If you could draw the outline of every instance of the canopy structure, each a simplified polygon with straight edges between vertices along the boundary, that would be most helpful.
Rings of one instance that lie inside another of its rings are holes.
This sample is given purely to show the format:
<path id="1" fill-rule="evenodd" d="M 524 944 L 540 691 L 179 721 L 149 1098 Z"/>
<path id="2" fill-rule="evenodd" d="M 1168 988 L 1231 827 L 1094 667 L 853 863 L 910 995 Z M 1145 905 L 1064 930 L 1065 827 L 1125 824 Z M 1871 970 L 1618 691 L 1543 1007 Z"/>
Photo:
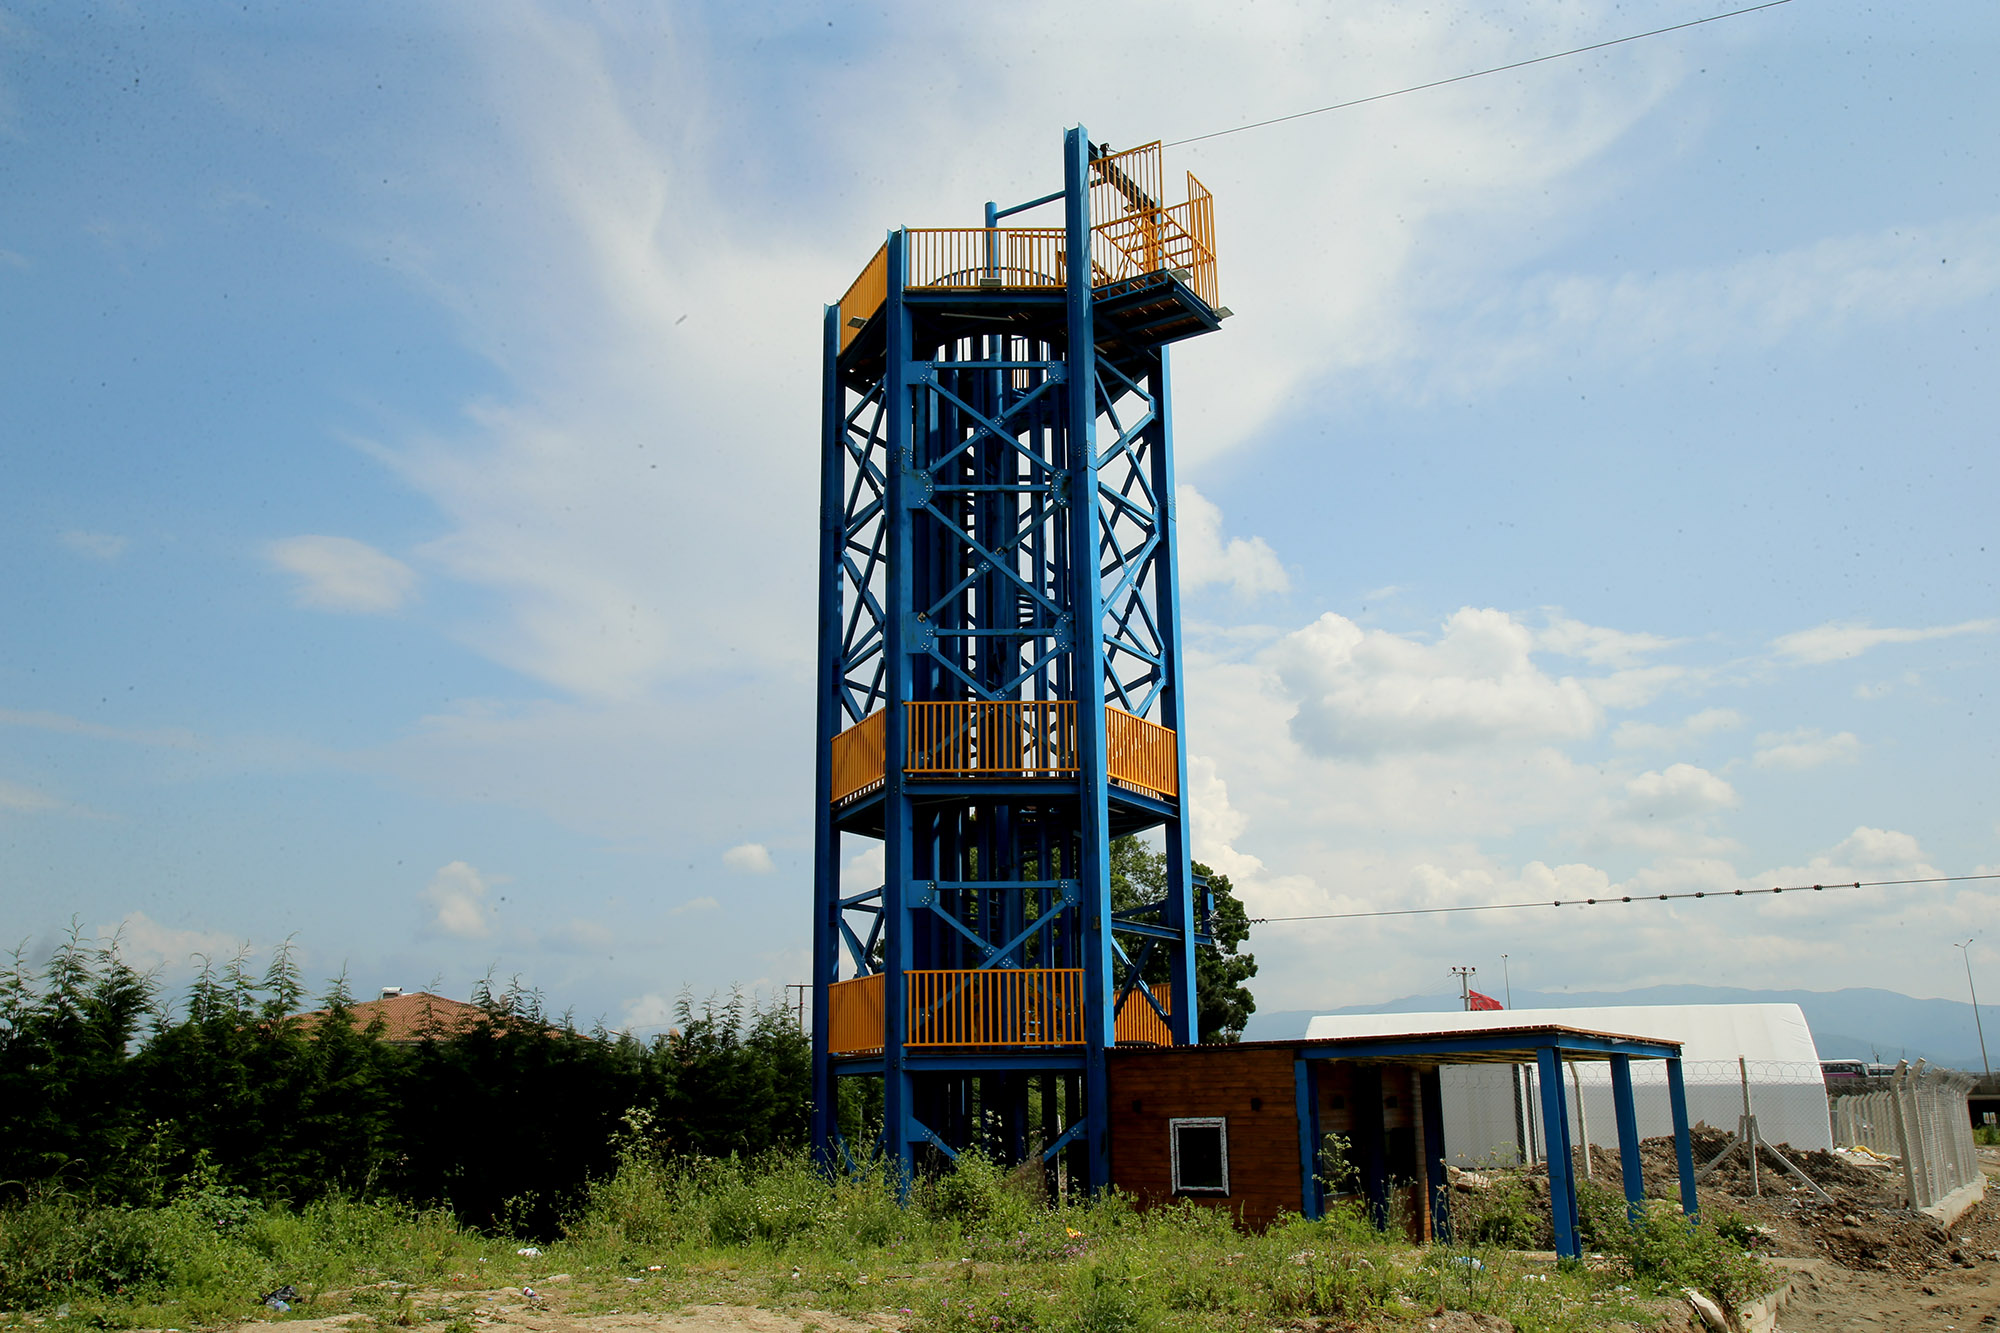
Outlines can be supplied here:
<path id="1" fill-rule="evenodd" d="M 1737 1125 L 1746 1094 L 1767 1135 L 1801 1149 L 1830 1149 L 1832 1137 L 1827 1098 L 1816 1047 L 1802 1011 L 1795 1003 L 1722 1005 L 1612 1006 L 1463 1012 L 1321 1015 L 1310 1021 L 1308 1039 L 1355 1039 L 1409 1031 L 1491 1032 L 1512 1027 L 1550 1025 L 1668 1037 L 1680 1043 L 1688 1114 L 1697 1122 L 1725 1128 Z M 1456 1064 L 1442 1070 L 1446 1151 L 1461 1167 L 1547 1157 L 1550 1127 L 1539 1113 L 1538 1074 L 1524 1067 L 1518 1074 Z M 1581 1114 L 1566 1128 L 1572 1140 L 1615 1149 L 1614 1095 L 1604 1066 L 1578 1063 L 1566 1076 L 1580 1095 Z M 1673 1132 L 1665 1070 L 1656 1063 L 1633 1068 L 1635 1109 L 1642 1138 L 1659 1137 Z"/>
<path id="2" fill-rule="evenodd" d="M 1441 1079 L 1434 1092 L 1446 1110 L 1438 1126 L 1448 1134 L 1449 1100 L 1440 1086 L 1443 1066 L 1531 1066 L 1538 1076 L 1541 1119 L 1548 1129 L 1552 1151 L 1547 1153 L 1553 1232 L 1558 1255 L 1569 1260 L 1582 1255 L 1572 1159 L 1573 1148 L 1563 1069 L 1588 1065 L 1603 1071 L 1613 1143 L 1620 1150 L 1622 1182 L 1632 1217 L 1637 1218 L 1645 1200 L 1639 1148 L 1642 1133 L 1636 1111 L 1635 1068 L 1658 1067 L 1668 1131 L 1672 1135 L 1683 1210 L 1690 1217 L 1698 1215 L 1681 1043 L 1669 1037 L 1628 1035 L 1553 1021 L 1519 1012 L 1490 1011 L 1462 1016 L 1490 1020 L 1481 1024 L 1451 1025 L 1414 1021 L 1407 1015 L 1373 1033 L 1340 1035 L 1311 1031 L 1295 1052 L 1303 1107 L 1315 1104 L 1308 1087 L 1314 1064 L 1325 1060 L 1419 1062 L 1436 1066 Z M 1431 1142 L 1424 1149 L 1432 1189 L 1442 1191 L 1446 1143 Z M 1301 1133 L 1317 1139 L 1316 1126 L 1301 1123 Z"/>

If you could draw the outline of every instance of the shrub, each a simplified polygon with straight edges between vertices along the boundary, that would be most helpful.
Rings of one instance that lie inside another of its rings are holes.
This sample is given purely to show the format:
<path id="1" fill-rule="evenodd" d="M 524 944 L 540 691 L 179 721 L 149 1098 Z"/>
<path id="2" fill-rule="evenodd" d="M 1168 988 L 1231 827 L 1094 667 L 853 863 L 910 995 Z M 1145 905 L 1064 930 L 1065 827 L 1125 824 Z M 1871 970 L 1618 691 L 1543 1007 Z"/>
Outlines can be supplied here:
<path id="1" fill-rule="evenodd" d="M 1599 1248 L 1626 1258 L 1635 1276 L 1668 1287 L 1693 1287 L 1732 1303 L 1760 1293 L 1770 1285 L 1767 1274 L 1757 1260 L 1725 1236 L 1712 1221 L 1691 1222 L 1673 1205 L 1645 1206 L 1636 1221 L 1628 1218 L 1625 1199 L 1591 1181 L 1582 1181 L 1578 1189 L 1579 1213 L 1585 1234 Z"/>
<path id="2" fill-rule="evenodd" d="M 79 1292 L 121 1293 L 155 1285 L 169 1273 L 160 1215 L 152 1211 L 92 1205 L 74 1196 L 47 1194 L 0 1213 L 0 1308 L 34 1308 Z"/>

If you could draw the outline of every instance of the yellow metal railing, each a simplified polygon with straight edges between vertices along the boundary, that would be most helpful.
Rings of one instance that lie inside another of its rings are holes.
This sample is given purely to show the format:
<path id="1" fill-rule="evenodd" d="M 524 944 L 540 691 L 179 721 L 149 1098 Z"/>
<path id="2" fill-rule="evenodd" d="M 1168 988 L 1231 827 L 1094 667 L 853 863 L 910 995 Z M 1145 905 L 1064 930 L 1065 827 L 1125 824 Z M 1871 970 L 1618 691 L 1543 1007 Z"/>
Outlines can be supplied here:
<path id="1" fill-rule="evenodd" d="M 1062 969 L 938 969 L 905 973 L 907 997 L 906 1047 L 1079 1046 L 1085 1042 L 1084 969 Z M 829 1049 L 833 1054 L 862 1054 L 881 1050 L 886 1029 L 885 975 L 879 973 L 832 984 L 828 991 Z M 1172 1045 L 1170 1028 L 1136 990 L 1113 1022 L 1117 1043 Z M 1163 1008 L 1172 1013 L 1169 986 L 1151 987 Z"/>
<path id="2" fill-rule="evenodd" d="M 1065 281 L 1062 228 L 914 228 L 906 230 L 907 287 L 975 290 L 983 288 L 1063 288 Z"/>
<path id="3" fill-rule="evenodd" d="M 1176 272 L 1211 309 L 1219 306 L 1212 194 L 1191 173 L 1186 176 L 1187 199 L 1171 206 L 1164 202 L 1161 143 L 1155 142 L 1092 161 L 1089 188 L 1093 225 L 1090 250 L 1093 287 L 1157 272 Z M 1068 279 L 1063 230 L 1059 228 L 906 228 L 906 288 L 973 290 L 984 288 L 1062 288 Z M 887 244 L 863 268 L 839 303 L 841 351 L 885 304 L 888 289 Z"/>
<path id="4" fill-rule="evenodd" d="M 1169 1046 L 1173 1044 L 1169 1026 L 1147 1001 L 1135 987 L 1114 1019 L 1115 1041 L 1119 1044 L 1146 1044 Z M 1168 983 L 1155 983 L 1149 988 L 1167 1014 L 1172 1014 L 1171 987 Z"/>
<path id="5" fill-rule="evenodd" d="M 828 989 L 828 1005 L 829 1051 L 836 1054 L 847 1054 L 878 1051 L 883 1047 L 886 1020 L 884 974 L 878 973 L 832 984 Z"/>
<path id="6" fill-rule="evenodd" d="M 925 970 L 906 973 L 908 988 L 907 1046 L 1081 1045 L 1085 1037 L 1084 972 L 1079 969 L 1045 969 Z"/>
<path id="7" fill-rule="evenodd" d="M 907 732 L 903 772 L 921 778 L 1065 777 L 1079 770 L 1073 701 L 944 701 L 906 703 Z M 1158 797 L 1173 798 L 1178 794 L 1177 736 L 1173 730 L 1115 708 L 1106 708 L 1106 770 L 1112 780 Z M 876 789 L 886 777 L 886 709 L 841 732 L 832 742 L 832 801 L 840 802 Z"/>
<path id="8" fill-rule="evenodd" d="M 1174 731 L 1118 709 L 1106 708 L 1106 771 L 1111 778 L 1156 795 L 1170 798 L 1177 795 L 1178 781 L 1177 737 Z"/>
<path id="9" fill-rule="evenodd" d="M 1075 704 L 1070 701 L 949 701 L 908 703 L 905 773 L 929 776 L 1009 776 L 1042 777 L 1067 775 L 1077 771 Z"/>
<path id="10" fill-rule="evenodd" d="M 843 352 L 856 335 L 885 303 L 888 289 L 888 255 L 886 241 L 857 277 L 839 303 L 840 334 L 839 347 Z"/>
<path id="11" fill-rule="evenodd" d="M 886 711 L 877 711 L 835 737 L 832 742 L 832 801 L 838 802 L 880 786 L 885 779 Z"/>

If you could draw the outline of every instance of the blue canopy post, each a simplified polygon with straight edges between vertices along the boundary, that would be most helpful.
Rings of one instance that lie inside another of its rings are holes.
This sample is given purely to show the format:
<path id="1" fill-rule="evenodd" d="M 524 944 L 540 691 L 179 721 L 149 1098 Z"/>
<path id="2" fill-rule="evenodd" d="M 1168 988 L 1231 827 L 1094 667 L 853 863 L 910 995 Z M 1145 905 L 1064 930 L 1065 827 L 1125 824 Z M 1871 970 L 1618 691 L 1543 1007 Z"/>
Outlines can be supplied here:
<path id="1" fill-rule="evenodd" d="M 1692 1221 L 1699 1221 L 1699 1210 L 1691 1143 L 1682 1060 L 1676 1055 L 1665 1059 L 1681 1199 L 1684 1214 Z"/>
<path id="2" fill-rule="evenodd" d="M 1419 1077 L 1423 1112 L 1422 1138 L 1432 1238 L 1448 1242 L 1453 1238 L 1449 1205 L 1449 1187 L 1446 1168 L 1441 1075 L 1438 1067 L 1432 1066 L 1422 1071 Z"/>
<path id="3" fill-rule="evenodd" d="M 1303 1059 L 1294 1059 L 1295 1094 L 1295 1112 L 1298 1124 L 1301 1171 L 1301 1212 L 1304 1217 L 1315 1220 L 1323 1215 L 1321 1190 L 1316 1171 L 1320 1139 L 1318 1115 L 1316 1071 L 1311 1062 Z"/>
<path id="4" fill-rule="evenodd" d="M 1572 1150 L 1563 1085 L 1560 1047 L 1544 1046 L 1537 1049 L 1537 1062 L 1543 1102 L 1545 1146 L 1550 1190 L 1554 1245 L 1559 1261 L 1579 1260 L 1582 1252 L 1573 1175 Z"/>
<path id="5" fill-rule="evenodd" d="M 1629 1220 L 1636 1225 L 1641 1219 L 1644 1207 L 1644 1182 L 1631 1068 L 1631 1056 L 1613 1053 L 1609 1058 L 1611 1084 L 1623 1182 Z"/>

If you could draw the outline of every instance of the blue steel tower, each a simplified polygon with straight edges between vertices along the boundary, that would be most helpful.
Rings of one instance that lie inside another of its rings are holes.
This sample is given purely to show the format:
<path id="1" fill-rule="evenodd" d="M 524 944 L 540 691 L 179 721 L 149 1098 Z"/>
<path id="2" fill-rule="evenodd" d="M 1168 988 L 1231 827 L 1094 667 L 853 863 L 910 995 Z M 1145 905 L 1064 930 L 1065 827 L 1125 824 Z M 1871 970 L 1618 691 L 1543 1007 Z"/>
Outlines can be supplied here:
<path id="1" fill-rule="evenodd" d="M 879 1149 L 910 1171 L 975 1146 L 1008 1163 L 1038 1155 L 1093 1191 L 1109 1182 L 1105 1050 L 1119 1042 L 1177 1046 L 1195 1041 L 1195 948 L 1209 941 L 1188 858 L 1184 708 L 1167 344 L 1219 328 L 1211 196 L 1190 174 L 1185 201 L 1164 202 L 1159 144 L 1113 154 L 1093 146 L 1080 126 L 1065 135 L 1062 189 L 1011 208 L 987 204 L 984 227 L 894 230 L 825 320 L 813 970 L 814 1147 L 828 1161 Z M 1115 836 L 1157 829 L 1167 858 L 1165 897 L 1113 910 L 1109 853 Z M 847 1144 L 840 1135 L 839 1090 L 879 1079 L 881 1144 Z M 843 870 L 870 841 L 881 842 L 880 883 L 843 883 Z M 1060 210 L 1060 225 L 1002 226 L 1015 215 Z"/>

